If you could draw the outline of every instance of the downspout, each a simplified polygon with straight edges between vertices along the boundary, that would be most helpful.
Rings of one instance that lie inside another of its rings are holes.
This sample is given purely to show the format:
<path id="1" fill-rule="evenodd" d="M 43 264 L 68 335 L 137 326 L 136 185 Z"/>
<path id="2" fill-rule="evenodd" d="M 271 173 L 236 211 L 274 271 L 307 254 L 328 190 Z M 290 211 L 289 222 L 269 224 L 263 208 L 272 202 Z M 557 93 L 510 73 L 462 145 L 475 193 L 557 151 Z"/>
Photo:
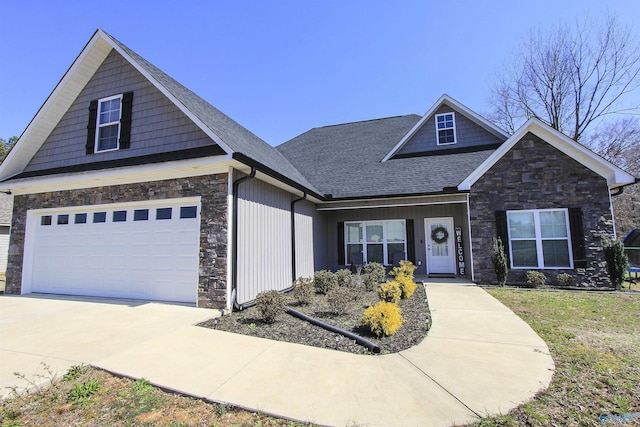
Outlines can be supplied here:
<path id="1" fill-rule="evenodd" d="M 256 172 L 256 168 L 252 166 L 249 175 L 240 178 L 233 182 L 232 191 L 233 202 L 232 223 L 233 230 L 232 231 L 232 243 L 233 247 L 232 256 L 232 291 L 231 295 L 233 307 L 238 310 L 242 310 L 243 307 L 237 303 L 237 278 L 238 238 L 238 189 L 240 184 L 255 177 Z"/>
<path id="2" fill-rule="evenodd" d="M 292 283 L 294 283 L 297 278 L 296 269 L 296 238 L 295 215 L 295 204 L 306 199 L 307 195 L 304 191 L 301 198 L 296 199 L 291 202 L 290 215 L 291 213 L 291 248 L 292 270 Z"/>

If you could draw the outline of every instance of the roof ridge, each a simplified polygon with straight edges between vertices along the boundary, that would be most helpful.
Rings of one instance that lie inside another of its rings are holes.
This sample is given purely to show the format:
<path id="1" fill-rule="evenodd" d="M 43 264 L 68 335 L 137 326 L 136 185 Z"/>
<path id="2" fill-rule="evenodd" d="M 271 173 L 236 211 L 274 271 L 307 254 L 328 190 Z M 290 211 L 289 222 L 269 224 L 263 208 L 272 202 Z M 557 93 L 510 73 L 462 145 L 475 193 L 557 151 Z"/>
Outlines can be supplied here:
<path id="1" fill-rule="evenodd" d="M 400 115 L 371 119 L 359 120 L 351 122 L 340 123 L 329 125 L 314 127 L 310 129 L 322 129 L 340 126 L 354 124 L 370 122 L 385 120 L 413 116 L 421 117 L 417 114 L 412 113 L 410 114 Z"/>

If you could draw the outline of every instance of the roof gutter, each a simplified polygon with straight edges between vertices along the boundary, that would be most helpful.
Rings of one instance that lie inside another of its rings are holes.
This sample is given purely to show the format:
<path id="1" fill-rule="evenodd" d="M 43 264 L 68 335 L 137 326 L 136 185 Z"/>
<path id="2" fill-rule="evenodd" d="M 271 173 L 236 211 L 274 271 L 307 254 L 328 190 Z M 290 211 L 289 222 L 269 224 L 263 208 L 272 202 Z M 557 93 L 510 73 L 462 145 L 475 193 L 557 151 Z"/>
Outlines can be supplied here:
<path id="1" fill-rule="evenodd" d="M 256 168 L 252 166 L 249 175 L 239 178 L 233 182 L 232 191 L 233 204 L 232 221 L 232 243 L 233 247 L 232 256 L 232 303 L 234 308 L 238 310 L 242 310 L 243 306 L 237 303 L 237 273 L 238 269 L 237 265 L 238 257 L 238 189 L 240 184 L 254 178 L 256 173 Z"/>
<path id="2" fill-rule="evenodd" d="M 246 165 L 256 169 L 260 172 L 283 183 L 319 200 L 325 200 L 325 197 L 289 178 L 261 163 L 256 161 L 249 157 L 239 152 L 234 152 L 232 155 L 232 159 L 236 160 Z"/>

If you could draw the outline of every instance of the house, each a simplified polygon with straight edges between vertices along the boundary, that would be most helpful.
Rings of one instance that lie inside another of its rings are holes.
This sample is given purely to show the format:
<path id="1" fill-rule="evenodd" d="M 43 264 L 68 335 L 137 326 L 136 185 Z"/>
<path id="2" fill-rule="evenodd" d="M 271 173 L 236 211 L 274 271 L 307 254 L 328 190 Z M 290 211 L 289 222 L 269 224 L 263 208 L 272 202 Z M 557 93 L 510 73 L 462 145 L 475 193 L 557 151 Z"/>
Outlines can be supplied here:
<path id="1" fill-rule="evenodd" d="M 314 270 L 340 268 L 356 261 L 391 263 L 406 258 L 418 265 L 418 274 L 458 276 L 479 282 L 495 282 L 491 259 L 493 238 L 500 235 L 507 246 L 512 267 L 510 280 L 522 281 L 526 270 L 541 269 L 551 278 L 562 272 L 574 275 L 581 286 L 608 286 L 600 238 L 614 233 L 610 197 L 636 178 L 533 118 L 511 136 L 445 94 L 423 116 L 409 115 L 312 129 L 275 149 L 103 31 L 98 29 L 35 116 L 0 169 L 0 190 L 12 192 L 14 203 L 7 273 L 7 294 L 36 292 L 176 301 L 214 308 L 242 307 L 265 289 L 288 289 L 296 277 L 312 275 Z"/>

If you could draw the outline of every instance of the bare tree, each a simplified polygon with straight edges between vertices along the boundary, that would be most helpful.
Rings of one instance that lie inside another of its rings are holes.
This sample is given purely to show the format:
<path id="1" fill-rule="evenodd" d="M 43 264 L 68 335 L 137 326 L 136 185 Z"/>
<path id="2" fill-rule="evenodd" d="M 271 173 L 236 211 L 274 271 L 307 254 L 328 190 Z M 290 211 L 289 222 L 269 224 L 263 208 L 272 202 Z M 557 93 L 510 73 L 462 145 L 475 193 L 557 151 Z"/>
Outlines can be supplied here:
<path id="1" fill-rule="evenodd" d="M 640 113 L 640 104 L 627 104 L 633 101 L 629 95 L 640 86 L 640 46 L 630 30 L 620 25 L 615 17 L 607 17 L 598 24 L 587 20 L 577 22 L 574 28 L 561 24 L 547 34 L 539 29 L 531 31 L 528 38 L 521 45 L 515 58 L 498 75 L 493 85 L 491 103 L 493 110 L 490 116 L 499 125 L 512 132 L 529 117 L 536 117 L 578 142 L 592 124 L 605 116 L 616 113 Z"/>
<path id="2" fill-rule="evenodd" d="M 604 123 L 599 126 L 585 138 L 584 144 L 611 162 L 624 169 L 637 177 L 640 177 L 640 118 L 625 117 L 621 119 Z M 612 197 L 616 228 L 619 238 L 623 238 L 632 228 L 640 228 L 640 183 L 625 187 L 622 194 Z"/>

